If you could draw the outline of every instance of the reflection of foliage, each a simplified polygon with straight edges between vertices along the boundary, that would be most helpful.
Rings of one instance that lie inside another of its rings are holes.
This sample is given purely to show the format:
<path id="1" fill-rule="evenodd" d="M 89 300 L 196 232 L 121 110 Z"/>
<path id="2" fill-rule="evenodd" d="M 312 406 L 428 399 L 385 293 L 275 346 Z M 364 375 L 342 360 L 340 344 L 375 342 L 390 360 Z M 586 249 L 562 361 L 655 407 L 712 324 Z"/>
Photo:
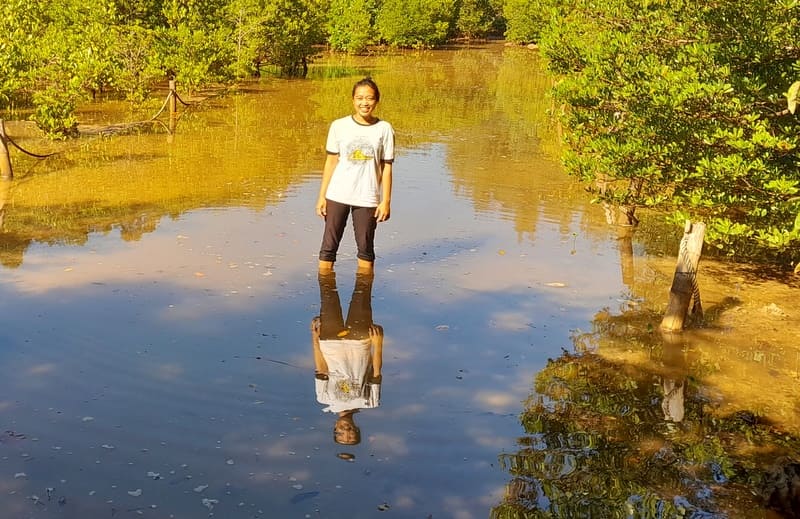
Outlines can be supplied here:
<path id="1" fill-rule="evenodd" d="M 501 464 L 514 478 L 507 486 L 504 502 L 493 509 L 491 517 L 496 519 L 520 517 L 634 517 L 653 518 L 705 516 L 718 513 L 737 518 L 736 511 L 757 509 L 761 506 L 750 492 L 762 481 L 765 468 L 782 452 L 797 448 L 798 440 L 776 431 L 750 413 L 742 412 L 720 417 L 708 402 L 699 397 L 687 374 L 680 382 L 688 387 L 685 399 L 686 416 L 681 423 L 664 421 L 659 404 L 665 399 L 662 382 L 669 376 L 606 360 L 594 354 L 573 355 L 565 352 L 560 358 L 550 361 L 536 378 L 536 391 L 540 396 L 532 396 L 520 419 L 527 435 L 519 440 L 519 452 L 500 455 Z"/>

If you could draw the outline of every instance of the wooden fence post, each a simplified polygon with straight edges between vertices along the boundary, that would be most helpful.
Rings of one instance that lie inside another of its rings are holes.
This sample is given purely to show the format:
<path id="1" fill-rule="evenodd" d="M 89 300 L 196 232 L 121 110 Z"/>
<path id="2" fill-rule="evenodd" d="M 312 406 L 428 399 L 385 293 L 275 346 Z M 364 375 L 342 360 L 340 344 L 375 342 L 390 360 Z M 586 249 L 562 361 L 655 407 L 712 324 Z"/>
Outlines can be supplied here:
<path id="1" fill-rule="evenodd" d="M 704 239 L 705 229 L 705 224 L 687 221 L 681 243 L 675 272 L 670 292 L 670 296 L 667 309 L 660 325 L 661 330 L 667 332 L 674 332 L 682 330 L 688 311 L 690 302 L 694 297 L 693 313 L 703 316 L 696 276 Z"/>
<path id="2" fill-rule="evenodd" d="M 13 178 L 13 172 L 11 164 L 10 156 L 7 144 L 7 137 L 5 131 L 4 121 L 0 118 L 0 179 L 9 180 Z"/>
<path id="3" fill-rule="evenodd" d="M 173 118 L 177 116 L 177 101 L 176 80 L 172 79 L 169 82 L 170 95 L 169 107 L 170 113 L 170 117 Z"/>

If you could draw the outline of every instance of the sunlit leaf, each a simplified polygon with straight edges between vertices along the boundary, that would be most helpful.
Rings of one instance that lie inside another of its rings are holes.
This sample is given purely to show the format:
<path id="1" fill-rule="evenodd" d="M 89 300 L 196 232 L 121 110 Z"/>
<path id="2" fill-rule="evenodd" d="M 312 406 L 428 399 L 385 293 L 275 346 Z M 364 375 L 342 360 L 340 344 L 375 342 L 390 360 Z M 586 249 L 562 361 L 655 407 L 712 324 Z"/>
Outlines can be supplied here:
<path id="1" fill-rule="evenodd" d="M 798 91 L 800 91 L 800 81 L 795 81 L 790 87 L 787 93 L 788 108 L 791 113 L 794 114 L 797 106 L 797 101 Z"/>

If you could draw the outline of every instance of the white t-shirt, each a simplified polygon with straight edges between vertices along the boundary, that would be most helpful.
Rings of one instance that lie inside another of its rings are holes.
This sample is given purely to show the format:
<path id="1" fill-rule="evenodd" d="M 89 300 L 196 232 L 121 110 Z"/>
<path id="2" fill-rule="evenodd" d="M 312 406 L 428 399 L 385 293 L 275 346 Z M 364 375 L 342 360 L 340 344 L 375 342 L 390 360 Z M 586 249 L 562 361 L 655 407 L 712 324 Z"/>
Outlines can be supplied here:
<path id="1" fill-rule="evenodd" d="M 382 168 L 382 162 L 392 162 L 394 158 L 394 131 L 390 123 L 380 120 L 370 125 L 359 124 L 351 115 L 333 121 L 329 129 L 326 146 L 326 152 L 339 155 L 339 161 L 333 173 L 325 195 L 330 200 L 349 205 L 363 207 L 375 207 L 379 204 L 381 195 L 380 189 Z"/>
<path id="2" fill-rule="evenodd" d="M 318 402 L 327 405 L 323 410 L 336 413 L 348 410 L 379 407 L 380 401 L 380 384 L 369 382 L 372 371 L 372 355 L 370 338 L 356 340 L 348 339 L 320 340 L 320 350 L 324 357 L 328 367 L 328 380 L 315 379 L 315 389 Z"/>

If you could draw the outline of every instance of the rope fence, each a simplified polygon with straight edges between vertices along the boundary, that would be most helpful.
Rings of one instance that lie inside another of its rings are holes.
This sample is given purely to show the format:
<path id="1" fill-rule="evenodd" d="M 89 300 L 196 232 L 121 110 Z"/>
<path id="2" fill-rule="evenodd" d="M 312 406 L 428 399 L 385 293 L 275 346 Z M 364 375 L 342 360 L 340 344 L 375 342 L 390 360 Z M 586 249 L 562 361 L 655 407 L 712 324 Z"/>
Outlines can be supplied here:
<path id="1" fill-rule="evenodd" d="M 130 129 L 149 124 L 160 124 L 170 135 L 174 132 L 177 116 L 177 101 L 187 108 L 197 104 L 184 101 L 177 92 L 175 86 L 175 81 L 171 80 L 169 86 L 170 90 L 164 102 L 156 114 L 147 120 L 107 126 L 93 132 L 85 130 L 84 134 L 93 134 L 104 136 L 122 132 Z M 8 180 L 13 178 L 12 168 L 8 148 L 9 143 L 23 154 L 39 159 L 44 159 L 67 151 L 67 149 L 44 154 L 38 154 L 24 148 L 6 134 L 2 118 L 0 121 L 0 178 Z M 158 119 L 168 106 L 170 107 L 170 124 L 168 125 Z"/>

